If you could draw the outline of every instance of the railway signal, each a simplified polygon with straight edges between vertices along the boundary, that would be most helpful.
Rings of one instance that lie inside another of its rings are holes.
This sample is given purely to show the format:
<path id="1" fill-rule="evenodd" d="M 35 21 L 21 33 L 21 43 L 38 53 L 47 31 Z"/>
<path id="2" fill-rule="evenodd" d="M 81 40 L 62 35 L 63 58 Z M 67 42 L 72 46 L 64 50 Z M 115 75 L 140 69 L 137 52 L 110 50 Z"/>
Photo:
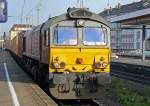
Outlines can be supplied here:
<path id="1" fill-rule="evenodd" d="M 7 1 L 5 0 L 0 0 L 0 23 L 5 23 L 7 20 Z"/>

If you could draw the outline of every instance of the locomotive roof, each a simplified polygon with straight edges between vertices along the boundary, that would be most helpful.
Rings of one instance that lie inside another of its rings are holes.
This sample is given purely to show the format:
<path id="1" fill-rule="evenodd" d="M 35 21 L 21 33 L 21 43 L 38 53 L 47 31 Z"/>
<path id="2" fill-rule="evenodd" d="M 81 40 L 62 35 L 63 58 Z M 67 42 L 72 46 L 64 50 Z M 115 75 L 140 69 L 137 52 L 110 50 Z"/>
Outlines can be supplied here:
<path id="1" fill-rule="evenodd" d="M 106 25 L 107 26 L 109 26 L 106 20 L 102 17 L 92 12 L 85 8 L 69 8 L 67 11 L 67 13 L 63 14 L 62 15 L 51 18 L 49 18 L 49 20 L 44 24 L 50 24 L 51 25 L 60 21 L 66 20 L 77 19 L 88 19 L 99 22 Z"/>
<path id="2" fill-rule="evenodd" d="M 28 29 L 32 28 L 32 25 L 26 24 L 14 24 L 10 30 L 10 31 L 14 31 L 18 30 L 18 28 L 30 28 Z M 21 29 L 19 29 L 19 30 L 20 30 Z"/>
<path id="3" fill-rule="evenodd" d="M 84 8 L 68 8 L 67 13 L 57 16 L 50 18 L 44 23 L 37 26 L 33 28 L 31 32 L 37 30 L 39 30 L 43 27 L 47 27 L 52 25 L 58 22 L 65 20 L 80 19 L 85 19 L 85 20 L 87 19 L 99 22 L 109 27 L 109 25 L 106 20 L 102 17 L 94 13 L 89 11 L 88 9 Z"/>

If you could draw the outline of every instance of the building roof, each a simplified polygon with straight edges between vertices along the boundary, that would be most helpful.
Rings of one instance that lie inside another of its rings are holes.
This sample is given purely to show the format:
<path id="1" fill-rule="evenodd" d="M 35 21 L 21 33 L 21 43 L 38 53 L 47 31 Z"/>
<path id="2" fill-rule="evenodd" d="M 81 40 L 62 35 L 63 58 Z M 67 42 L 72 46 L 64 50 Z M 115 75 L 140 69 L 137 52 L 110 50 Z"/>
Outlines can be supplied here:
<path id="1" fill-rule="evenodd" d="M 33 25 L 25 24 L 14 24 L 10 30 L 11 31 L 16 31 L 16 28 L 31 28 L 32 26 Z"/>
<path id="2" fill-rule="evenodd" d="M 0 42 L 4 42 L 5 41 L 0 39 Z"/>
<path id="3" fill-rule="evenodd" d="M 116 22 L 127 24 L 133 24 L 138 25 L 145 24 L 149 25 L 150 23 L 150 8 L 146 9 L 140 10 L 137 11 L 124 14 L 119 15 L 117 16 L 111 17 L 109 21 L 115 23 L 113 22 L 117 23 Z"/>
<path id="4" fill-rule="evenodd" d="M 107 21 L 105 21 L 107 20 L 97 14 L 90 11 L 86 8 L 70 8 L 66 11 L 68 12 L 61 15 L 50 18 L 45 22 L 42 28 L 43 29 L 45 28 L 43 27 L 51 26 L 57 23 L 65 20 L 68 20 L 77 19 L 75 20 L 80 19 L 84 19 L 88 20 L 86 19 L 99 22 L 107 26 L 108 28 L 109 26 L 109 25 Z"/>
<path id="5" fill-rule="evenodd" d="M 119 15 L 132 12 L 145 9 L 150 8 L 150 3 L 147 2 L 147 0 L 142 0 L 138 2 L 134 2 L 129 4 L 123 5 L 119 4 L 114 8 L 107 9 L 100 13 L 98 14 L 104 17 L 109 16 L 115 15 Z"/>

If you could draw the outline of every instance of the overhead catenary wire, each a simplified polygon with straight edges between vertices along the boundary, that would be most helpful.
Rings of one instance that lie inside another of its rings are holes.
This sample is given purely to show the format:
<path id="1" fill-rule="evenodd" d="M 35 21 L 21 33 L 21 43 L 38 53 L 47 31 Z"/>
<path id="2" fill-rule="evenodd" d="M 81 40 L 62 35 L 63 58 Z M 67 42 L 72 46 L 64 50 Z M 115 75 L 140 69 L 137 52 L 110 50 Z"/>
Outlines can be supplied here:
<path id="1" fill-rule="evenodd" d="M 40 17 L 39 13 L 40 15 L 40 9 L 41 11 L 40 7 L 43 0 L 39 0 L 37 4 L 28 11 L 30 12 L 26 12 L 28 13 L 24 16 L 28 17 L 32 17 L 33 16 L 30 16 L 34 14 L 30 14 L 35 10 L 37 11 L 37 24 L 39 24 L 40 19 L 39 15 Z"/>
<path id="2" fill-rule="evenodd" d="M 23 17 L 24 9 L 26 1 L 27 0 L 24 0 L 23 3 L 22 7 L 21 12 L 20 22 L 22 23 L 23 21 Z"/>
<path id="3" fill-rule="evenodd" d="M 27 12 L 26 16 L 29 16 L 32 12 L 39 4 L 42 0 L 39 0 L 38 3 Z"/>

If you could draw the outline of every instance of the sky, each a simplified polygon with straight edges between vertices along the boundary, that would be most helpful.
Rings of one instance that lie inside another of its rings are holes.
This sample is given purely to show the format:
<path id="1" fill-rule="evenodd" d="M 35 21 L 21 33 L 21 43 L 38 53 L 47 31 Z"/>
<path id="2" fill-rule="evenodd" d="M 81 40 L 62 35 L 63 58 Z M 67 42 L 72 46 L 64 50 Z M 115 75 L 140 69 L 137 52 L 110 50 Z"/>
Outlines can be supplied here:
<path id="1" fill-rule="evenodd" d="M 26 23 L 36 25 L 40 24 L 47 20 L 50 17 L 56 16 L 62 14 L 66 11 L 68 7 L 78 7 L 80 6 L 78 2 L 78 0 L 7 0 L 8 4 L 8 21 L 5 23 L 0 23 L 0 35 L 2 35 L 4 31 L 7 33 L 8 36 L 9 32 L 9 31 L 13 24 Z M 138 1 L 140 1 L 140 0 L 83 0 L 84 2 L 84 7 L 85 7 L 89 8 L 92 12 L 99 13 L 103 11 L 105 9 L 103 8 L 108 8 L 108 1 L 109 1 L 109 5 L 112 7 L 114 7 L 119 3 L 121 3 L 121 5 L 130 3 Z M 38 14 L 39 13 L 39 23 L 37 20 Z M 22 20 L 21 22 L 21 17 L 23 17 Z M 36 10 L 38 10 L 39 7 L 39 12 Z"/>

